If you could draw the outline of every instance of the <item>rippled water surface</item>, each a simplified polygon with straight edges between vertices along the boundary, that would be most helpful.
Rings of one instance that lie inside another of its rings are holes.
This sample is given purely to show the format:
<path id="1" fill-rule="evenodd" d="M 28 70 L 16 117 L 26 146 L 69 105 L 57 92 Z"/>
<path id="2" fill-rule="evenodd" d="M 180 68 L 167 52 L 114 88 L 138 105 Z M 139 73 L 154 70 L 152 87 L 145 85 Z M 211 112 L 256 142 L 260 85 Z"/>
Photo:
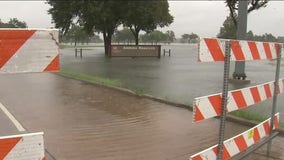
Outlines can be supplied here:
<path id="1" fill-rule="evenodd" d="M 198 49 L 196 44 L 191 44 L 187 45 L 165 45 L 161 48 L 171 49 L 172 54 L 170 56 L 161 57 L 161 59 L 153 58 L 119 58 L 105 59 L 102 48 L 97 47 L 92 50 L 84 50 L 82 59 L 74 57 L 74 49 L 67 49 L 61 50 L 61 63 L 62 69 L 78 72 L 121 80 L 123 86 L 129 88 L 167 99 L 191 105 L 194 98 L 222 92 L 223 72 L 223 67 L 224 63 L 220 62 L 215 63 L 211 62 L 207 63 L 203 63 L 197 62 L 198 56 Z M 252 61 L 246 62 L 246 73 L 251 83 L 246 85 L 229 84 L 229 90 L 252 86 L 272 81 L 274 81 L 276 66 L 274 61 L 261 60 L 263 61 Z M 270 117 L 271 111 L 272 101 L 269 100 L 245 109 L 248 111 L 265 118 Z M 277 111 L 284 113 L 284 94 L 281 94 L 278 99 L 278 103 Z M 230 74 L 232 74 L 234 70 L 234 62 L 232 62 Z M 284 127 L 284 116 L 280 116 L 280 121 Z M 284 79 L 284 73 L 282 70 L 280 76 Z M 283 69 L 284 64 L 280 65 Z"/>
<path id="2" fill-rule="evenodd" d="M 1 76 L 0 83 L 0 99 L 30 132 L 39 131 L 45 131 L 45 145 L 48 151 L 57 159 L 63 160 L 65 159 L 80 160 L 85 159 L 108 160 L 185 160 L 191 155 L 209 147 L 217 143 L 219 120 L 214 118 L 197 124 L 192 124 L 192 112 L 186 109 L 174 107 L 139 97 L 133 96 L 113 90 L 79 81 L 65 78 L 52 74 L 28 74 L 26 75 L 9 75 Z M 237 124 L 229 122 L 226 125 L 226 139 L 245 131 L 248 128 Z M 278 157 L 283 156 L 283 138 L 278 137 L 273 145 L 273 156 Z M 249 160 L 259 156 L 259 154 L 254 154 Z"/>

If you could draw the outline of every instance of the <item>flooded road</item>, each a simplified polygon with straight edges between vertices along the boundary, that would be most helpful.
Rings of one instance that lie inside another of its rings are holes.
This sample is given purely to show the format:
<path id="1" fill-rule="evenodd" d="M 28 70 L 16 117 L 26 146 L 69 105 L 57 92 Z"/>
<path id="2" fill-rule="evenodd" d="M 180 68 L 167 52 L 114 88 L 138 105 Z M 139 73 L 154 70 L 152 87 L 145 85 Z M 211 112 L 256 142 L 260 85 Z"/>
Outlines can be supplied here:
<path id="1" fill-rule="evenodd" d="M 126 94 L 118 91 L 76 80 L 66 78 L 53 74 L 20 74 L 16 75 L 0 75 L 0 100 L 29 132 L 45 131 L 45 146 L 49 153 L 58 160 L 86 160 L 91 159 L 102 160 L 186 160 L 191 155 L 209 147 L 217 143 L 219 120 L 214 118 L 197 124 L 192 124 L 192 112 L 186 109 L 174 107 L 150 100 Z M 237 124 L 229 122 L 226 125 L 226 139 L 235 136 L 248 128 Z M 284 142 L 284 137 L 277 137 L 273 144 L 273 156 L 279 158 L 283 157 L 284 150 L 283 146 Z M 0 130 L 6 130 L 0 134 L 2 135 L 15 132 L 12 126 L 4 121 L 0 121 Z M 259 153 L 255 153 L 249 159 L 258 159 Z M 0 120 L 5 119 L 2 114 Z"/>
<path id="2" fill-rule="evenodd" d="M 223 67 L 224 63 L 201 63 L 197 62 L 197 44 L 191 44 L 187 45 L 165 45 L 161 48 L 171 49 L 171 57 L 167 56 L 160 58 L 162 59 L 152 58 L 119 58 L 105 59 L 103 52 L 103 48 L 97 47 L 92 50 L 84 50 L 82 59 L 74 57 L 74 49 L 65 49 L 61 50 L 61 63 L 62 69 L 70 71 L 111 78 L 120 80 L 123 84 L 123 87 L 142 92 L 166 99 L 182 103 L 191 105 L 194 98 L 207 95 L 218 93 L 222 91 L 223 73 Z M 274 81 L 276 65 L 275 67 L 275 61 L 254 61 L 246 62 L 246 72 L 249 80 L 251 80 L 251 84 L 243 85 L 230 84 L 229 87 L 230 90 L 257 85 L 271 81 Z M 255 113 L 264 117 L 270 117 L 272 103 L 271 99 L 245 109 L 250 112 Z M 281 94 L 278 99 L 278 111 L 284 114 L 284 94 Z M 280 116 L 280 121 L 284 127 L 284 116 Z M 231 76 L 234 69 L 234 62 L 231 62 Z M 282 70 L 280 77 L 284 78 L 284 73 Z M 280 65 L 283 69 L 284 64 Z"/>

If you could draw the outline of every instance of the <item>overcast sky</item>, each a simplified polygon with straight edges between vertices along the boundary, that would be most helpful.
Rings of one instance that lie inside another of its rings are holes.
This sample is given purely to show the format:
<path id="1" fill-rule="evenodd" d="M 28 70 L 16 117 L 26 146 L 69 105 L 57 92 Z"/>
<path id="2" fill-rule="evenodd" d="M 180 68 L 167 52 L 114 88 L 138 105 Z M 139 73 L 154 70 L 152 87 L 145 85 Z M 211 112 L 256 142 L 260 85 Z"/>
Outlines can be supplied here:
<path id="1" fill-rule="evenodd" d="M 218 34 L 220 27 L 223 23 L 229 13 L 228 9 L 225 5 L 224 1 L 169 1 L 170 8 L 170 12 L 174 17 L 174 22 L 168 27 L 161 29 L 164 31 L 169 30 L 173 30 L 178 38 L 185 33 L 196 33 L 202 37 L 214 37 Z M 51 16 L 47 14 L 47 10 L 51 7 L 43 1 L 0 1 L 0 18 L 3 22 L 7 22 L 11 18 L 18 18 L 19 20 L 27 22 L 29 28 L 49 28 L 54 26 L 51 22 Z M 248 17 L 248 30 L 252 30 L 256 34 L 271 33 L 276 36 L 284 36 L 284 1 L 270 1 L 267 6 L 268 7 L 252 12 Z"/>

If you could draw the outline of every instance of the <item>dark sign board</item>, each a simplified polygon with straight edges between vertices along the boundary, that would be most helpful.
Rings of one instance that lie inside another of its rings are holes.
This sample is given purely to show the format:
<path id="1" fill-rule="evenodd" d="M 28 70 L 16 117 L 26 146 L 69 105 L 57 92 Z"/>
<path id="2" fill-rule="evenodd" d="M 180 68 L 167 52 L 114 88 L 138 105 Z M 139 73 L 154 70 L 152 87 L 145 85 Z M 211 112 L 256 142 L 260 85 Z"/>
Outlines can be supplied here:
<path id="1" fill-rule="evenodd" d="M 159 45 L 123 45 L 112 45 L 111 48 L 111 57 L 156 57 L 160 58 L 161 52 L 161 46 Z"/>

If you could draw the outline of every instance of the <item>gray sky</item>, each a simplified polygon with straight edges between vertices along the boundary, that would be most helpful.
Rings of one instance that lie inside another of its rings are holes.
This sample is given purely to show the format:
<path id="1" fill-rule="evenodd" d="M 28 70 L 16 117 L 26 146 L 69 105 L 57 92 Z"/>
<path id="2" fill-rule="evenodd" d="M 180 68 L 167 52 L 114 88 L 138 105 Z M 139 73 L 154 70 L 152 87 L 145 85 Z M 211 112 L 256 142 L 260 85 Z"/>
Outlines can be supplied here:
<path id="1" fill-rule="evenodd" d="M 220 27 L 223 23 L 229 13 L 228 9 L 225 5 L 224 1 L 169 1 L 170 8 L 170 12 L 174 17 L 174 22 L 168 27 L 163 28 L 162 31 L 171 30 L 175 31 L 176 37 L 180 37 L 183 33 L 196 33 L 202 37 L 215 37 L 219 31 Z M 30 28 L 49 28 L 54 26 L 51 22 L 51 16 L 47 14 L 47 10 L 51 7 L 43 1 L 0 1 L 0 19 L 5 22 L 14 17 L 26 22 Z M 256 34 L 271 33 L 276 36 L 284 36 L 284 1 L 270 1 L 267 7 L 253 12 L 249 14 L 248 21 L 248 30 L 252 30 Z"/>

